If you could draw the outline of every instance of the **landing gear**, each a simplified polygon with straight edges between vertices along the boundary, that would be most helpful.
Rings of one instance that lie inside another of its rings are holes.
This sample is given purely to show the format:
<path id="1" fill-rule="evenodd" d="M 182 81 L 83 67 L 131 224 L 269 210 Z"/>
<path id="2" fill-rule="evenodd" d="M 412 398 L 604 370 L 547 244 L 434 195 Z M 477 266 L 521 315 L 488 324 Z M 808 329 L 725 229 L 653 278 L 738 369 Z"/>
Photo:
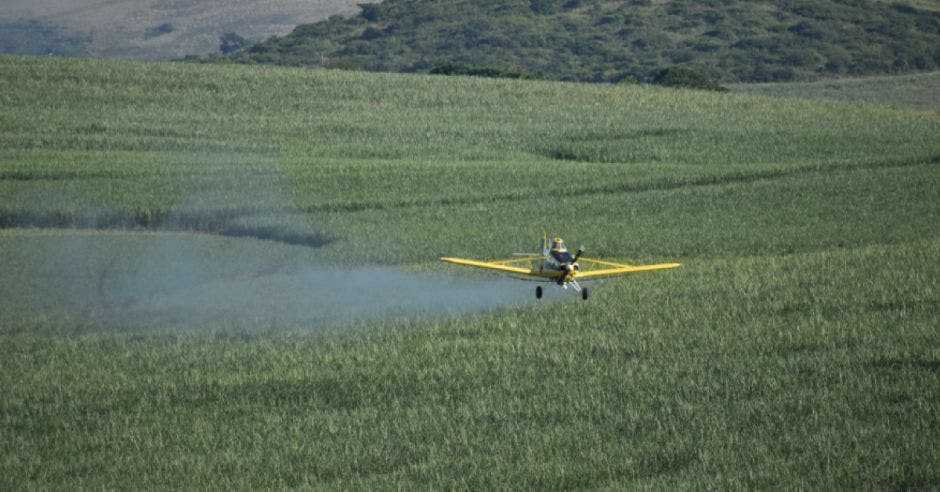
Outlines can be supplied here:
<path id="1" fill-rule="evenodd" d="M 573 282 L 562 284 L 563 288 L 567 289 L 570 284 L 581 296 L 583 300 L 588 300 L 588 289 L 585 287 L 581 287 L 577 282 L 571 281 Z M 536 298 L 541 299 L 544 291 L 542 286 L 537 286 L 535 290 Z"/>

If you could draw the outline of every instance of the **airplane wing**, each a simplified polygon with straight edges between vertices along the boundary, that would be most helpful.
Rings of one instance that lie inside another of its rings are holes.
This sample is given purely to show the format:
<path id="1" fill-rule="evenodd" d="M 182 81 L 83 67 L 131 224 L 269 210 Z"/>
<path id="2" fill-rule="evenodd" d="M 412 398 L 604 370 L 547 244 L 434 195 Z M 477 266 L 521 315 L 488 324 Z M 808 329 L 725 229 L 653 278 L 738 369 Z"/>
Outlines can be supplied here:
<path id="1" fill-rule="evenodd" d="M 534 260 L 542 260 L 542 256 L 533 256 L 531 257 L 517 258 L 506 260 L 501 260 L 486 262 L 458 258 L 446 257 L 442 257 L 441 260 L 452 263 L 480 268 L 496 270 L 530 277 L 549 278 L 553 276 L 558 276 L 559 272 L 549 272 L 543 273 L 539 271 L 532 269 L 531 265 Z"/>
<path id="2" fill-rule="evenodd" d="M 575 278 L 578 280 L 585 280 L 629 274 L 633 273 L 678 268 L 682 264 L 674 263 L 668 263 L 637 266 L 585 258 L 581 258 L 578 263 L 587 268 L 578 272 Z"/>
<path id="3" fill-rule="evenodd" d="M 562 273 L 558 270 L 549 270 L 543 271 L 532 268 L 532 261 L 542 261 L 544 257 L 538 256 L 527 257 L 485 262 L 460 258 L 442 257 L 441 260 L 456 264 L 500 271 L 537 279 L 557 279 Z M 677 268 L 682 264 L 670 263 L 637 266 L 584 258 L 580 258 L 579 263 L 583 268 L 576 273 L 573 278 L 580 281 L 657 270 Z"/>

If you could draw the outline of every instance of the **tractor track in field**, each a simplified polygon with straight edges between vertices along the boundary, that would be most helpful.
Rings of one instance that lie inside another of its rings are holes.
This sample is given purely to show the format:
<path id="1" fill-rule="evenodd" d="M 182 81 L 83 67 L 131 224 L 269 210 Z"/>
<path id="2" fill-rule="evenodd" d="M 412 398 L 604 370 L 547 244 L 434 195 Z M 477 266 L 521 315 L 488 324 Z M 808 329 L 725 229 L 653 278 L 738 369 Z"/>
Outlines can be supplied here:
<path id="1" fill-rule="evenodd" d="M 538 199 L 547 193 L 553 197 L 570 198 L 612 194 L 635 193 L 748 183 L 799 176 L 835 174 L 870 169 L 891 169 L 940 164 L 940 154 L 923 160 L 911 161 L 886 161 L 830 166 L 811 164 L 785 169 L 771 169 L 727 175 L 704 176 L 682 180 L 645 183 L 623 183 L 608 185 L 534 192 L 528 191 L 492 195 L 398 201 L 390 203 L 370 202 L 330 203 L 299 207 L 286 206 L 250 207 L 180 211 L 169 209 L 146 209 L 130 211 L 107 210 L 90 212 L 80 212 L 53 210 L 39 211 L 19 209 L 0 209 L 0 230 L 18 228 L 61 229 L 65 228 L 103 230 L 138 230 L 180 232 L 195 232 L 234 238 L 252 238 L 320 249 L 336 239 L 324 233 L 289 231 L 277 226 L 248 226 L 237 221 L 257 216 L 358 212 L 380 210 L 400 210 L 418 208 L 460 206 Z"/>
<path id="2" fill-rule="evenodd" d="M 273 241 L 291 245 L 320 248 L 335 240 L 324 234 L 313 232 L 294 232 L 268 226 L 248 226 L 235 223 L 237 220 L 261 214 L 280 213 L 296 213 L 296 209 L 284 207 L 276 209 L 262 209 L 250 208 L 208 211 L 180 212 L 169 210 L 144 210 L 132 212 L 114 211 L 102 211 L 82 213 L 59 211 L 46 211 L 0 210 L 0 230 L 18 228 L 49 229 L 134 230 L 172 232 L 189 232 L 236 238 L 250 238 Z"/>
<path id="3" fill-rule="evenodd" d="M 142 171 L 136 170 L 132 172 L 116 171 L 66 171 L 0 170 L 0 181 L 36 182 L 43 181 L 99 180 L 116 179 L 164 179 L 169 177 L 184 179 L 214 176 L 222 171 L 211 169 L 209 170 L 197 170 L 175 171 L 170 173 L 154 171 Z M 239 176 L 246 178 L 279 177 L 283 174 L 274 168 L 269 170 L 253 169 L 251 170 L 238 170 Z"/>
<path id="4" fill-rule="evenodd" d="M 539 190 L 532 192 L 509 193 L 481 196 L 470 196 L 451 198 L 404 201 L 393 203 L 384 203 L 364 202 L 341 204 L 325 204 L 299 208 L 293 210 L 305 213 L 355 212 L 359 211 L 404 209 L 436 206 L 473 205 L 495 202 L 508 202 L 521 200 L 540 199 L 547 195 L 554 197 L 580 197 L 596 195 L 627 193 L 639 193 L 655 191 L 667 191 L 676 189 L 737 184 L 815 174 L 830 174 L 869 169 L 885 169 L 913 167 L 926 164 L 940 164 L 940 154 L 921 161 L 886 161 L 833 166 L 811 164 L 785 169 L 774 169 L 728 175 L 705 176 L 679 181 L 669 181 L 649 183 L 623 183 L 605 186 L 552 190 Z M 284 212 L 276 209 L 269 212 Z"/>

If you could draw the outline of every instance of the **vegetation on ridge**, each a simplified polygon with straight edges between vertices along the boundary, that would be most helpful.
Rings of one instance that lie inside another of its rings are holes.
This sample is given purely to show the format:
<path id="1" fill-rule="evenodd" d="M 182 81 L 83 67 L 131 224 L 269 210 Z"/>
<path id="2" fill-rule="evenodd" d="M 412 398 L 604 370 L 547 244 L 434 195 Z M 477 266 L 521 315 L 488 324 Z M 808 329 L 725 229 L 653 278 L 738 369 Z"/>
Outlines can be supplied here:
<path id="1" fill-rule="evenodd" d="M 674 65 L 687 66 L 723 82 L 747 81 L 754 82 L 804 80 L 822 77 L 888 74 L 933 70 L 940 67 L 940 11 L 924 7 L 918 2 L 886 2 L 867 0 L 733 1 L 728 2 L 569 0 L 493 0 L 484 2 L 467 0 L 389 0 L 379 4 L 364 4 L 360 15 L 349 18 L 335 17 L 323 22 L 299 26 L 287 36 L 267 40 L 229 58 L 235 61 L 300 66 L 351 66 L 373 71 L 425 72 L 442 63 L 458 63 L 481 67 L 517 67 L 556 79 L 577 81 L 614 82 L 625 79 L 648 80 L 657 70 Z"/>

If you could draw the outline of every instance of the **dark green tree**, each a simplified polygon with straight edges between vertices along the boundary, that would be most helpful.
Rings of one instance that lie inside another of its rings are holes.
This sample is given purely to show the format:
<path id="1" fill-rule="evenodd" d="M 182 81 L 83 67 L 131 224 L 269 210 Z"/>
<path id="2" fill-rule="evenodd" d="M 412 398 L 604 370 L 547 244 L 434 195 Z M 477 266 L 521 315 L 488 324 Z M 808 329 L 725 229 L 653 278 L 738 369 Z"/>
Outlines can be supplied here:
<path id="1" fill-rule="evenodd" d="M 652 78 L 652 82 L 657 85 L 672 87 L 690 88 L 695 89 L 719 91 L 727 91 L 727 89 L 710 80 L 707 76 L 691 68 L 678 66 L 664 68 L 656 72 Z"/>
<path id="2" fill-rule="evenodd" d="M 232 32 L 223 34 L 220 38 L 220 50 L 223 55 L 233 53 L 241 50 L 248 46 L 248 40 L 237 34 Z"/>
<path id="3" fill-rule="evenodd" d="M 377 3 L 363 3 L 358 5 L 361 10 L 361 16 L 369 22 L 376 22 L 380 20 L 381 10 L 381 5 Z"/>

